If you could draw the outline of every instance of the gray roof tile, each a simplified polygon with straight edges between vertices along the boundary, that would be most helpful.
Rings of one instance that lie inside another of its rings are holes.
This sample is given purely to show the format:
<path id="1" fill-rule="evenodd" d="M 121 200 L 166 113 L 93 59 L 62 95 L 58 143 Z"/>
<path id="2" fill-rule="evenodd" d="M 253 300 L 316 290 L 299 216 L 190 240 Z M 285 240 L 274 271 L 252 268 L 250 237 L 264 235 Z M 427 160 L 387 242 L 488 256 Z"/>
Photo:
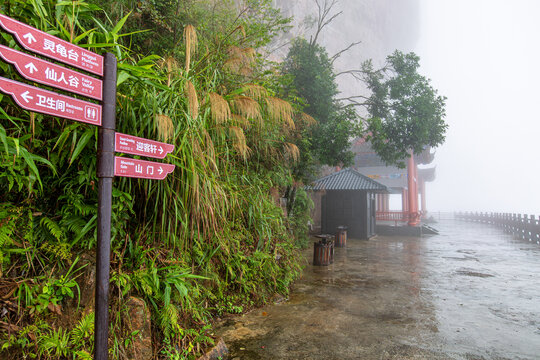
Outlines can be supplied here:
<path id="1" fill-rule="evenodd" d="M 346 168 L 338 172 L 329 175 L 315 181 L 310 185 L 305 187 L 308 190 L 365 190 L 380 191 L 384 192 L 388 191 L 386 186 L 368 177 L 361 174 L 357 171 L 350 168 Z"/>

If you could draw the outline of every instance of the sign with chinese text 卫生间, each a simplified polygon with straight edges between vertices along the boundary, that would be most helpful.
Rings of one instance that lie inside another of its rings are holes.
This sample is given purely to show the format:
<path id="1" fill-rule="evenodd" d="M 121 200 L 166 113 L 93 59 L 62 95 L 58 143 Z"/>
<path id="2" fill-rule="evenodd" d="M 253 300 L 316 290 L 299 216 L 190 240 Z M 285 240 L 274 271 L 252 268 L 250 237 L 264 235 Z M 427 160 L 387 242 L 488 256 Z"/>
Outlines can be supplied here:
<path id="1" fill-rule="evenodd" d="M 10 94 L 18 105 L 27 110 L 64 118 L 95 125 L 101 125 L 101 106 L 93 103 L 58 94 L 50 91 L 41 89 L 12 80 L 0 77 L 0 90 L 5 93 Z"/>

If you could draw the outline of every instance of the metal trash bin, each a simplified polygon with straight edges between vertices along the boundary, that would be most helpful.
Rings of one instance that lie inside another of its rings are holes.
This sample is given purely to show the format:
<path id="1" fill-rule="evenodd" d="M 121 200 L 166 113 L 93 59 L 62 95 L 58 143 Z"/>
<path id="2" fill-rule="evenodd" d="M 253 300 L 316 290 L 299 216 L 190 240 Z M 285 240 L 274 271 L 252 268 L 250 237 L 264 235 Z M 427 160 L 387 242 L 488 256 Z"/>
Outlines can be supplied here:
<path id="1" fill-rule="evenodd" d="M 346 247 L 347 237 L 347 227 L 345 226 L 340 226 L 338 227 L 337 228 L 336 239 L 335 243 L 335 247 Z"/>
<path id="2" fill-rule="evenodd" d="M 315 236 L 322 239 L 314 243 L 314 251 L 313 266 L 327 266 L 334 262 L 334 246 L 333 235 L 324 234 Z"/>

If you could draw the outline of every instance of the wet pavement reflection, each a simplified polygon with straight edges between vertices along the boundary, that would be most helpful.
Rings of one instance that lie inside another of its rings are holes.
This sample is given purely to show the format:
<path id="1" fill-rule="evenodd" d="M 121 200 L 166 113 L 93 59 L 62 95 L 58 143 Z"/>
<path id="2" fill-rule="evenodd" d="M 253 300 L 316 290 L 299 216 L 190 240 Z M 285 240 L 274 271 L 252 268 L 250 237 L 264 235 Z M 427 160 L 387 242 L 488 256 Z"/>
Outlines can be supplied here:
<path id="1" fill-rule="evenodd" d="M 312 267 L 312 249 L 305 252 L 308 263 L 301 279 L 295 283 L 288 300 L 256 310 L 246 315 L 226 320 L 218 330 L 218 334 L 223 337 L 230 350 L 230 359 L 535 359 L 540 358 L 540 245 L 524 240 L 518 240 L 496 228 L 486 225 L 450 220 L 441 220 L 435 226 L 442 234 L 420 238 L 390 237 L 379 236 L 369 241 L 349 239 L 346 248 L 336 248 L 334 264 L 326 267 Z"/>

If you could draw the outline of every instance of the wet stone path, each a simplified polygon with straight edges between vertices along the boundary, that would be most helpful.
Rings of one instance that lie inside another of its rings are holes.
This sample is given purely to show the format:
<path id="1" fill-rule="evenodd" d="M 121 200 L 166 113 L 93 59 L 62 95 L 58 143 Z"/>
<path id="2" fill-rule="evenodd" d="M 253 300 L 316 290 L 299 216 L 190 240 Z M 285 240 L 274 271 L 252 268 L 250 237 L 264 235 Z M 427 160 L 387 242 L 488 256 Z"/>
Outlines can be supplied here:
<path id="1" fill-rule="evenodd" d="M 223 337 L 230 350 L 229 359 L 476 359 L 540 359 L 540 245 L 523 240 L 518 240 L 491 226 L 452 220 L 441 220 L 434 226 L 441 231 L 441 235 L 420 238 L 386 237 L 380 236 L 368 241 L 349 239 L 346 248 L 336 250 L 334 264 L 327 267 L 312 267 L 312 250 L 304 252 L 308 263 L 301 279 L 296 282 L 287 301 L 257 309 L 246 315 L 228 319 L 217 331 Z"/>

